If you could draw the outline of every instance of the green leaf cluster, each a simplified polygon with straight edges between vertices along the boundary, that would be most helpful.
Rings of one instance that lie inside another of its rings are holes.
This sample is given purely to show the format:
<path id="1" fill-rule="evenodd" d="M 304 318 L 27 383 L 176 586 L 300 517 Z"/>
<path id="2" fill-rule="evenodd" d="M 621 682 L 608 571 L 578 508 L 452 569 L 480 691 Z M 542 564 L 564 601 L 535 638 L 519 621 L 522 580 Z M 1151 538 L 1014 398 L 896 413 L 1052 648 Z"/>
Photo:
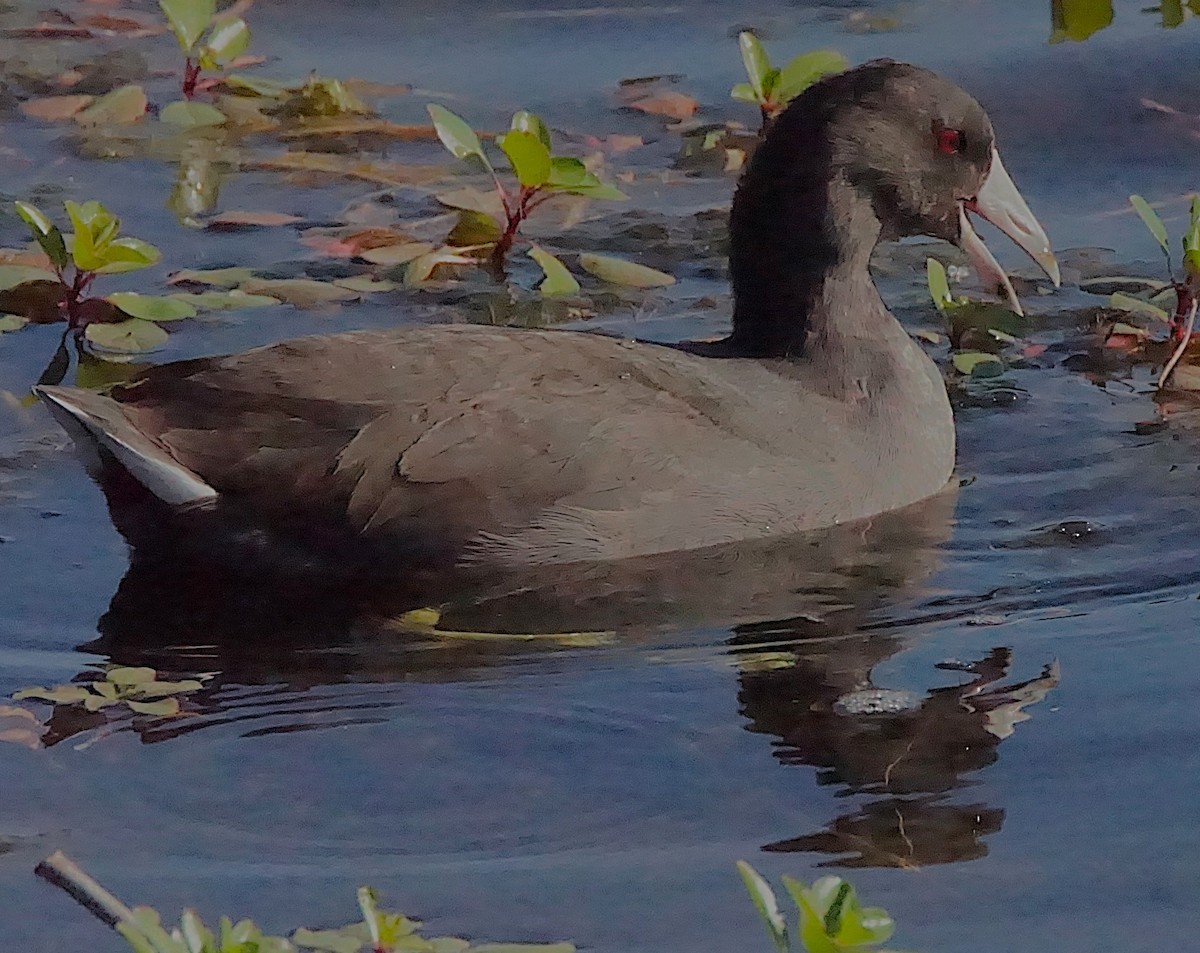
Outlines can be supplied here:
<path id="1" fill-rule="evenodd" d="M 15 202 L 15 209 L 59 273 L 72 262 L 81 273 L 112 274 L 138 270 L 158 262 L 161 253 L 153 246 L 138 239 L 119 236 L 120 221 L 98 202 L 91 201 L 80 204 L 68 200 L 64 206 L 75 231 L 65 236 L 47 216 L 34 206 L 25 202 Z"/>
<path id="2" fill-rule="evenodd" d="M 551 131 L 541 118 L 523 109 L 513 115 L 508 130 L 494 139 L 507 161 L 519 187 L 515 190 L 504 186 L 479 136 L 462 117 L 435 103 L 426 107 L 442 145 L 456 158 L 477 161 L 492 176 L 502 208 L 499 222 L 491 223 L 492 213 L 481 203 L 460 213 L 460 221 L 448 240 L 449 246 L 475 245 L 490 248 L 490 259 L 497 274 L 503 274 L 504 260 L 525 219 L 548 194 L 559 193 L 606 200 L 625 200 L 624 193 L 597 177 L 579 158 L 554 154 Z M 528 253 L 546 275 L 538 288 L 544 296 L 572 294 L 579 290 L 579 284 L 559 259 L 542 247 L 533 245 Z M 447 258 L 445 249 L 431 254 L 443 256 L 437 260 L 426 254 L 412 263 L 406 274 L 406 284 L 417 284 L 427 279 L 434 265 Z"/>
<path id="3" fill-rule="evenodd" d="M 781 67 L 773 66 L 768 55 L 756 35 L 750 31 L 742 31 L 738 37 L 739 46 L 749 82 L 737 84 L 730 89 L 731 98 L 757 104 L 766 116 L 774 116 L 789 102 L 824 76 L 844 71 L 849 65 L 845 57 L 835 51 L 819 50 L 798 55 Z"/>
<path id="4" fill-rule="evenodd" d="M 852 885 L 838 876 L 821 877 L 809 887 L 785 875 L 782 883 L 799 911 L 794 934 L 781 911 L 774 891 L 768 882 L 745 861 L 738 861 L 737 868 L 760 916 L 766 926 L 778 953 L 790 953 L 797 938 L 800 948 L 810 953 L 867 953 L 878 948 L 889 939 L 894 931 L 893 919 L 882 908 L 862 906 Z"/>
<path id="5" fill-rule="evenodd" d="M 622 200 L 628 197 L 614 187 L 603 182 L 577 158 L 554 155 L 550 130 L 538 115 L 522 110 L 513 115 L 508 131 L 496 137 L 496 143 L 507 158 L 512 171 L 521 186 L 531 189 L 542 189 L 599 199 Z M 431 103 L 427 108 L 440 141 L 451 154 L 460 159 L 477 158 L 489 172 L 495 174 L 495 169 L 484 149 L 481 139 L 464 119 L 442 106 Z"/>
<path id="6" fill-rule="evenodd" d="M 299 950 L 311 950 L 323 953 L 477 953 L 574 953 L 575 947 L 569 943 L 539 944 L 471 944 L 465 939 L 450 936 L 424 937 L 419 934 L 420 923 L 401 914 L 379 910 L 375 893 L 370 887 L 361 887 L 358 892 L 358 900 L 363 919 L 340 928 L 324 930 L 297 929 L 289 939 L 265 934 L 249 919 L 234 923 L 226 916 L 221 919 L 217 931 L 210 930 L 193 910 L 185 910 L 178 926 L 168 931 L 162 924 L 159 914 L 151 908 L 140 907 L 133 909 L 133 919 L 118 924 L 117 929 L 136 953 L 295 953 Z"/>
<path id="7" fill-rule="evenodd" d="M 222 16 L 217 13 L 215 0 L 159 0 L 160 6 L 185 55 L 197 59 L 201 68 L 209 70 L 220 69 L 246 51 L 250 41 L 250 30 L 243 19 Z"/>
<path id="8" fill-rule="evenodd" d="M 107 669 L 101 678 L 85 683 L 72 683 L 51 688 L 37 687 L 21 690 L 12 695 L 13 700 L 33 699 L 58 704 L 81 704 L 87 711 L 94 712 L 114 705 L 124 705 L 135 713 L 161 717 L 173 716 L 179 713 L 179 702 L 176 696 L 201 689 L 203 685 L 200 680 L 163 681 L 158 679 L 156 670 L 147 667 L 114 666 Z"/>
<path id="9" fill-rule="evenodd" d="M 1158 306 L 1160 302 L 1173 299 L 1176 311 L 1183 309 L 1200 294 L 1200 196 L 1193 195 L 1190 204 L 1188 226 L 1181 237 L 1183 281 L 1175 282 L 1173 273 L 1169 275 L 1170 284 L 1144 297 L 1115 292 L 1110 296 L 1109 306 L 1117 310 L 1148 315 L 1159 320 L 1170 322 L 1172 318 L 1169 312 Z M 1131 206 L 1156 241 L 1166 257 L 1168 270 L 1172 271 L 1171 241 L 1167 227 L 1153 207 L 1142 196 L 1134 194 L 1129 197 Z"/>

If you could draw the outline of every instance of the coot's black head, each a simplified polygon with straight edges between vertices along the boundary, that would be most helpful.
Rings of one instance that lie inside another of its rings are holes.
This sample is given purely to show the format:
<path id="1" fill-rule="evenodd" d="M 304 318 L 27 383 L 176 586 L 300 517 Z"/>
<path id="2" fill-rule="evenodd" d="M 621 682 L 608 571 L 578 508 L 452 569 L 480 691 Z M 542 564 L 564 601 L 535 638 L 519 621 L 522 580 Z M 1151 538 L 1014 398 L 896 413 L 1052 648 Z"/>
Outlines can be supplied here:
<path id="1" fill-rule="evenodd" d="M 890 61 L 876 61 L 821 80 L 794 100 L 778 117 L 748 165 L 735 198 L 731 221 L 731 266 L 740 324 L 770 313 L 769 288 L 782 293 L 809 285 L 846 260 L 864 261 L 877 240 L 926 235 L 958 243 L 969 253 L 984 279 L 1001 288 L 1018 308 L 1006 277 L 969 224 L 968 210 L 988 219 L 1028 252 L 1057 283 L 1058 273 L 1048 240 L 1001 164 L 991 123 L 982 106 L 956 85 L 928 70 Z"/>

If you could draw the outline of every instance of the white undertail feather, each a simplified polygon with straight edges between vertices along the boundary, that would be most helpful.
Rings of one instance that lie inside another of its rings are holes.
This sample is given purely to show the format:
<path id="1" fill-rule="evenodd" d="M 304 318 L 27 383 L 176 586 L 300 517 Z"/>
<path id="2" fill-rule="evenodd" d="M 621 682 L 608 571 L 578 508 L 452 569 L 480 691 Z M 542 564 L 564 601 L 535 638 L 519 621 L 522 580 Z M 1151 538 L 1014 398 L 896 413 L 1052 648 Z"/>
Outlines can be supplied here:
<path id="1" fill-rule="evenodd" d="M 34 390 L 77 443 L 105 450 L 135 479 L 163 502 L 174 505 L 191 503 L 216 497 L 218 492 L 192 471 L 182 465 L 133 425 L 117 402 L 101 394 L 69 387 L 41 386 Z"/>

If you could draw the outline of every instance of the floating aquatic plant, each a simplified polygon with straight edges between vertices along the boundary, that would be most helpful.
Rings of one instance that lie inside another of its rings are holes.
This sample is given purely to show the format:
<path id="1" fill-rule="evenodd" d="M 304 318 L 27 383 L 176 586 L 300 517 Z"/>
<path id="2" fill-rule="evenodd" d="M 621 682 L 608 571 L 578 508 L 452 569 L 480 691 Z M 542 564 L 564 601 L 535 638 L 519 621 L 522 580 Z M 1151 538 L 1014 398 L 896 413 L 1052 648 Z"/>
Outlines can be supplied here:
<path id="1" fill-rule="evenodd" d="M 29 699 L 43 701 L 56 705 L 81 705 L 86 711 L 93 712 L 112 706 L 124 706 L 136 714 L 166 717 L 178 714 L 180 710 L 178 696 L 201 690 L 203 682 L 195 678 L 176 681 L 160 680 L 155 669 L 147 667 L 113 666 L 105 670 L 100 677 L 84 682 L 76 682 L 53 687 L 34 687 L 18 691 L 11 697 L 16 701 Z"/>
<path id="2" fill-rule="evenodd" d="M 571 943 L 529 944 L 475 944 L 454 936 L 423 937 L 420 932 L 421 923 L 404 915 L 380 910 L 375 890 L 361 886 L 356 894 L 362 919 L 338 928 L 317 930 L 300 928 L 287 937 L 266 934 L 249 918 L 236 922 L 222 916 L 215 930 L 207 926 L 195 911 L 185 909 L 177 926 L 165 927 L 158 911 L 148 907 L 130 908 L 59 851 L 38 865 L 37 874 L 67 891 L 88 910 L 117 930 L 136 953 L 296 953 L 300 950 L 312 950 L 318 953 L 518 953 L 575 953 Z"/>
<path id="3" fill-rule="evenodd" d="M 1161 248 L 1166 261 L 1167 281 L 1163 285 L 1150 288 L 1144 298 L 1115 291 L 1110 297 L 1109 306 L 1118 310 L 1148 315 L 1168 324 L 1170 341 L 1176 346 L 1158 378 L 1158 386 L 1163 387 L 1171 380 L 1184 357 L 1192 340 L 1200 297 L 1200 196 L 1193 196 L 1190 205 L 1189 224 L 1181 238 L 1181 267 L 1175 267 L 1169 233 L 1160 216 L 1142 196 L 1134 194 L 1128 198 L 1132 207 Z M 1144 337 L 1137 328 L 1127 327 L 1118 332 L 1139 339 Z M 1170 310 L 1159 305 L 1170 304 Z"/>
<path id="4" fill-rule="evenodd" d="M 505 272 L 505 262 L 527 217 L 557 193 L 618 201 L 627 197 L 613 186 L 603 182 L 578 158 L 553 154 L 550 130 L 540 118 L 528 111 L 518 111 L 512 118 L 509 130 L 494 140 L 507 159 L 517 185 L 505 184 L 488 156 L 478 135 L 459 115 L 433 103 L 427 107 L 441 143 L 457 158 L 478 160 L 492 177 L 501 210 L 498 220 L 476 202 L 461 208 L 458 246 L 486 252 L 492 271 L 500 278 Z M 554 255 L 536 246 L 530 254 L 547 277 L 540 287 L 544 294 L 573 293 L 579 285 Z M 410 265 L 410 273 L 438 262 L 425 257 Z"/>
<path id="5" fill-rule="evenodd" d="M 825 876 L 807 886 L 786 875 L 781 881 L 799 911 L 795 929 L 790 928 L 771 885 L 746 861 L 738 861 L 737 868 L 756 908 L 768 931 L 778 953 L 802 950 L 812 953 L 887 953 L 880 948 L 894 933 L 894 921 L 883 908 L 861 906 L 853 885 L 836 876 Z"/>
<path id="6" fill-rule="evenodd" d="M 758 37 L 749 30 L 739 33 L 738 40 L 744 66 L 749 81 L 731 87 L 730 94 L 734 99 L 758 105 L 761 113 L 763 132 L 789 102 L 822 77 L 843 71 L 849 66 L 845 57 L 835 51 L 819 50 L 798 55 L 782 67 L 773 66 Z"/>
<path id="7" fill-rule="evenodd" d="M 224 116 L 214 107 L 191 103 L 196 92 L 202 70 L 220 70 L 245 52 L 250 42 L 250 30 L 244 20 L 226 13 L 218 13 L 215 0 L 159 0 L 160 5 L 185 57 L 185 64 L 181 87 L 184 101 L 164 107 L 163 118 L 180 121 L 184 124 L 210 124 L 224 122 Z"/>
<path id="8" fill-rule="evenodd" d="M 195 316 L 196 310 L 189 302 L 131 292 L 115 292 L 103 298 L 90 296 L 94 284 L 101 276 L 136 271 L 157 263 L 161 256 L 157 248 L 139 239 L 120 235 L 120 220 L 96 200 L 80 204 L 69 200 L 64 206 L 74 230 L 66 235 L 40 210 L 27 202 L 15 202 L 15 208 L 49 261 L 49 268 L 20 265 L 0 266 L 0 290 L 16 301 L 28 300 L 31 313 L 43 309 L 47 300 L 72 330 L 81 331 L 87 340 L 100 349 L 127 353 L 154 349 L 167 339 L 158 323 Z"/>

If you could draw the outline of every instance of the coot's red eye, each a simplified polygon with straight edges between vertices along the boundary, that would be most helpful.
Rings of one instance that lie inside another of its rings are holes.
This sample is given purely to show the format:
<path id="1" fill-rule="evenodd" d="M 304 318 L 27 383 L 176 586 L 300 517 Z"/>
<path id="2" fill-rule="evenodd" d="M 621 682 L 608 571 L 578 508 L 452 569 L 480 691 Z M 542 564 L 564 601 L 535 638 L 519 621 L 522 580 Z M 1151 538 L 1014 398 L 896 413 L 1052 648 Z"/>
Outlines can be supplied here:
<path id="1" fill-rule="evenodd" d="M 939 128 L 935 132 L 938 148 L 944 153 L 952 155 L 960 153 L 965 149 L 965 137 L 962 131 L 949 128 Z"/>

